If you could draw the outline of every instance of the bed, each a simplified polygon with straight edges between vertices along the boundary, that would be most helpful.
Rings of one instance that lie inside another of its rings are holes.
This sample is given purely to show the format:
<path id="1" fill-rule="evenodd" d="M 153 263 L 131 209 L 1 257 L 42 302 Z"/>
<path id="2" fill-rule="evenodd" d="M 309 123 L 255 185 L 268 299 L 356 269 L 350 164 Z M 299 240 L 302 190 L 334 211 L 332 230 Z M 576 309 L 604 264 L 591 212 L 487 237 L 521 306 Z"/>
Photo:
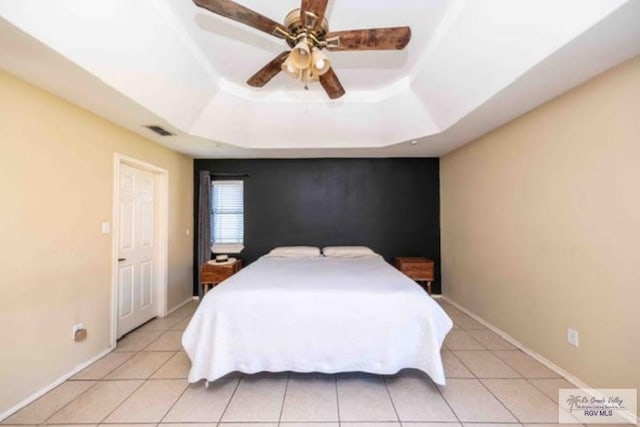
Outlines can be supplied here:
<path id="1" fill-rule="evenodd" d="M 291 371 L 331 373 L 357 371 L 379 374 L 393 374 L 404 368 L 413 368 L 426 372 L 437 384 L 446 384 L 440 351 L 444 338 L 452 327 L 452 321 L 434 300 L 429 297 L 417 284 L 391 266 L 378 255 L 352 258 L 330 258 L 326 257 L 294 258 L 263 257 L 223 282 L 204 297 L 183 335 L 182 343 L 192 363 L 188 378 L 191 383 L 202 379 L 213 381 L 233 371 L 246 373 Z"/>

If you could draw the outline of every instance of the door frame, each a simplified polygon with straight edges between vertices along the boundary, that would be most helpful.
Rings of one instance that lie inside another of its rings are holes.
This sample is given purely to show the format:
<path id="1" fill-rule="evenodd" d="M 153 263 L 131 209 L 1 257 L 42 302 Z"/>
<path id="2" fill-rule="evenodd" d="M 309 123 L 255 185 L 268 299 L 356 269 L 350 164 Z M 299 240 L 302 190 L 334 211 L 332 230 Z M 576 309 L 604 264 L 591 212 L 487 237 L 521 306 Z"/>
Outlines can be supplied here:
<path id="1" fill-rule="evenodd" d="M 111 315 L 111 344 L 115 349 L 117 338 L 118 282 L 118 256 L 120 192 L 120 171 L 121 165 L 125 165 L 153 173 L 154 177 L 154 263 L 154 292 L 157 298 L 156 313 L 158 317 L 166 316 L 168 309 L 167 304 L 168 282 L 168 239 L 169 217 L 169 172 L 164 169 L 143 161 L 117 153 L 114 155 L 113 178 L 112 247 L 111 276 L 112 280 Z"/>

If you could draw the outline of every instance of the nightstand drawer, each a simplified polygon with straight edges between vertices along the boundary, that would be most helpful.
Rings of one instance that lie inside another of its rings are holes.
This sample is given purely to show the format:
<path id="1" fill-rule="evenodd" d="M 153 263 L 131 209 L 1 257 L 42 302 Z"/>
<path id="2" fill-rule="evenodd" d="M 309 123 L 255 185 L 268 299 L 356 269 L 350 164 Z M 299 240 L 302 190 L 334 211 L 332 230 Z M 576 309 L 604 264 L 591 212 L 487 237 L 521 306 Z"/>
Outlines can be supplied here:
<path id="1" fill-rule="evenodd" d="M 422 257 L 396 257 L 394 261 L 396 268 L 415 281 L 427 282 L 427 289 L 430 294 L 431 291 L 431 282 L 435 281 L 434 263 L 433 261 Z"/>
<path id="2" fill-rule="evenodd" d="M 242 268 L 242 262 L 240 259 L 224 264 L 218 264 L 220 265 L 206 263 L 201 265 L 200 270 L 200 282 L 203 287 L 203 295 L 209 289 L 230 277 Z"/>
<path id="3" fill-rule="evenodd" d="M 402 272 L 414 280 L 427 281 L 433 281 L 434 279 L 433 269 L 429 269 L 427 270 L 407 270 Z"/>
<path id="4" fill-rule="evenodd" d="M 201 282 L 218 283 L 230 277 L 234 274 L 234 271 L 230 269 L 224 269 L 226 270 L 212 271 L 203 271 L 201 274 Z"/>
<path id="5" fill-rule="evenodd" d="M 433 263 L 421 262 L 423 263 L 401 263 L 400 268 L 403 271 L 407 273 L 416 271 L 427 272 L 433 273 Z"/>

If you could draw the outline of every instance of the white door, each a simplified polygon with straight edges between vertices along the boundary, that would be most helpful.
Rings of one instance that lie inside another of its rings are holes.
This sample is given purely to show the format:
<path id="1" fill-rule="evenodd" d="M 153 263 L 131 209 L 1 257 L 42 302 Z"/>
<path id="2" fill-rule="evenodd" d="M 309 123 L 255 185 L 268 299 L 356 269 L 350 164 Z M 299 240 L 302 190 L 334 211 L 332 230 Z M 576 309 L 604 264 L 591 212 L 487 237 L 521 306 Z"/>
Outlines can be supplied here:
<path id="1" fill-rule="evenodd" d="M 120 168 L 119 184 L 118 257 L 117 314 L 118 312 L 117 333 L 118 338 L 147 321 L 156 316 L 156 290 L 154 274 L 155 267 L 154 262 L 154 177 L 152 173 L 134 168 L 123 164 Z"/>

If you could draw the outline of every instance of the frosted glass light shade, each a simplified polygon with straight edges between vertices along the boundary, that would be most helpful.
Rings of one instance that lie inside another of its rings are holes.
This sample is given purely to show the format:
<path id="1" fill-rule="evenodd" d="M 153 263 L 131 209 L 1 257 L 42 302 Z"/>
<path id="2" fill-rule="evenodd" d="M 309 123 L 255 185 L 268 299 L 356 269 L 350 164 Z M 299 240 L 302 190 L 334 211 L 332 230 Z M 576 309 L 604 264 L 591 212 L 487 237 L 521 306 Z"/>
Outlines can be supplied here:
<path id="1" fill-rule="evenodd" d="M 294 48 L 289 56 L 294 66 L 299 69 L 304 69 L 308 68 L 311 64 L 311 51 L 306 39 L 302 39 Z"/>
<path id="2" fill-rule="evenodd" d="M 311 61 L 313 69 L 313 74 L 319 76 L 324 74 L 331 68 L 331 63 L 329 59 L 318 49 L 314 48 L 312 52 L 312 59 Z"/>

